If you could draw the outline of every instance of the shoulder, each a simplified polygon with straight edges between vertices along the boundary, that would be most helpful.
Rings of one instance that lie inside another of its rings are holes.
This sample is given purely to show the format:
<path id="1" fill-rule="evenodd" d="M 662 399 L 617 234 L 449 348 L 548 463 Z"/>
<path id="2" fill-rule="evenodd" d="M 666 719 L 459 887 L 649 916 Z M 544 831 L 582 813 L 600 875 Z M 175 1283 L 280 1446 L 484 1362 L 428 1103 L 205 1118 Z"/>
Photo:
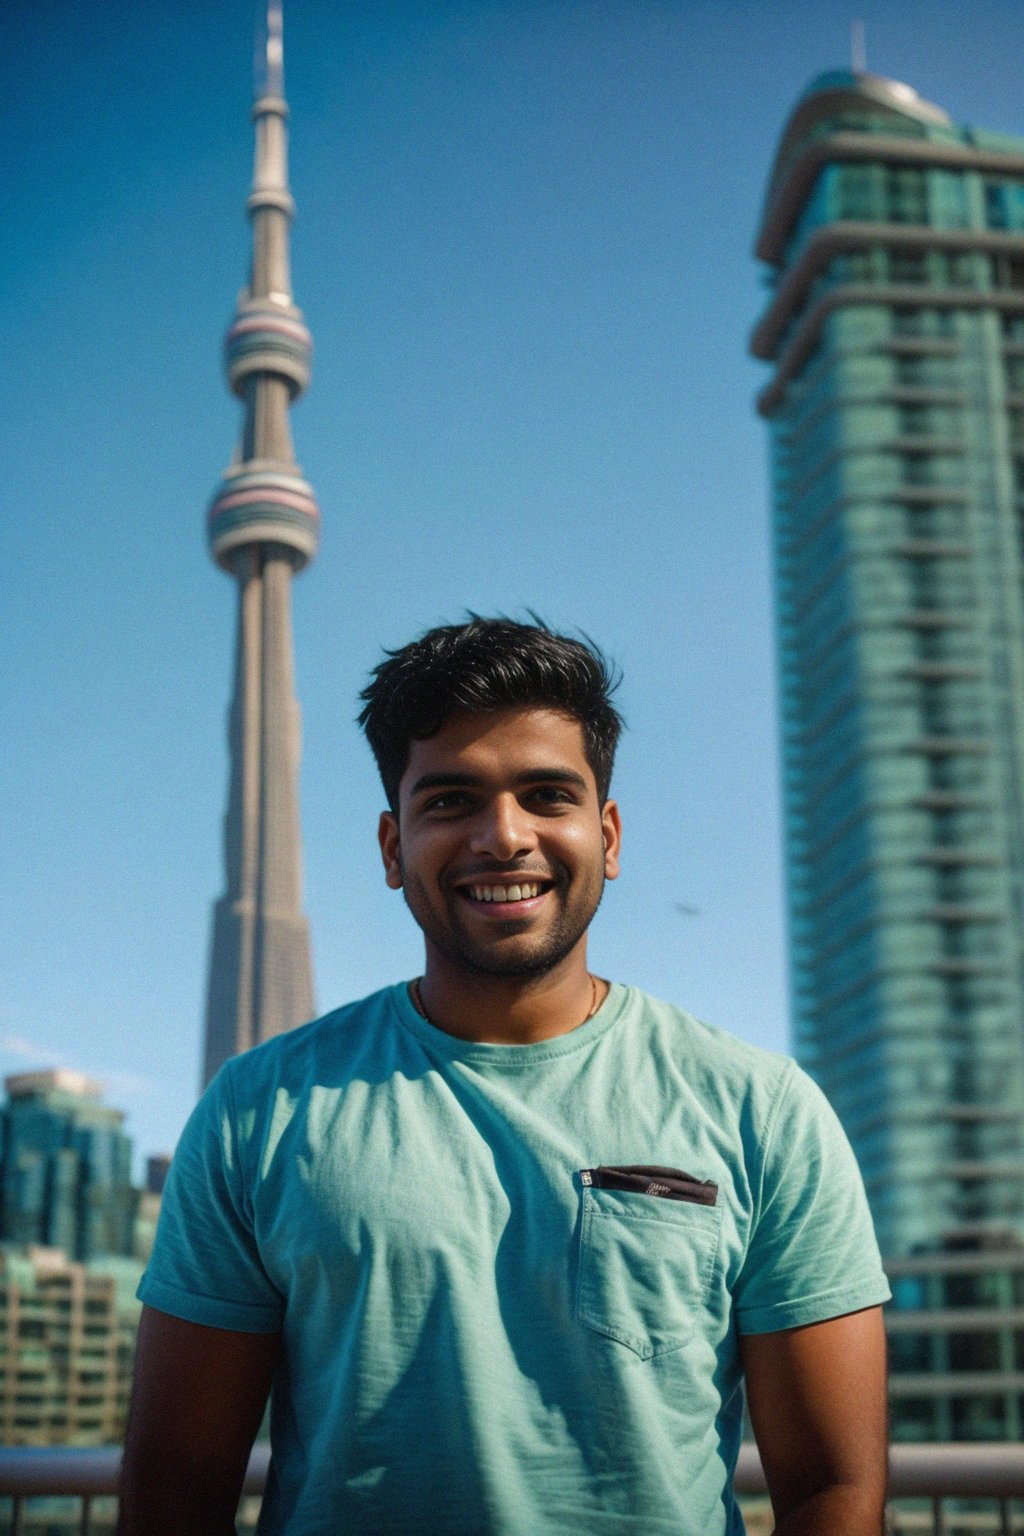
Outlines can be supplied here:
<path id="1" fill-rule="evenodd" d="M 396 1011 L 393 998 L 401 983 L 349 1004 L 228 1059 L 210 1083 L 192 1113 L 175 1154 L 175 1162 L 183 1165 L 190 1159 L 227 1169 L 230 1176 L 248 1187 L 280 1147 L 290 1145 L 312 1116 L 323 1115 L 359 1078 L 373 1083 L 386 1073 L 396 1048 Z"/>
<path id="2" fill-rule="evenodd" d="M 631 1078 L 638 1076 L 642 1059 L 651 1060 L 660 1092 L 670 1094 L 687 1112 L 716 1127 L 723 1140 L 743 1149 L 743 1157 L 753 1179 L 766 1160 L 775 1161 L 789 1147 L 800 1145 L 810 1154 L 824 1143 L 842 1144 L 845 1140 L 835 1113 L 820 1088 L 791 1056 L 753 1044 L 696 1017 L 676 1005 L 631 988 L 626 1001 L 627 1027 L 621 1034 L 623 1051 L 628 1053 Z"/>
<path id="3" fill-rule="evenodd" d="M 791 1056 L 749 1043 L 724 1029 L 699 1019 L 679 1006 L 630 987 L 627 1004 L 641 1029 L 646 1048 L 657 1050 L 677 1063 L 696 1092 L 715 1101 L 728 1101 L 736 1105 L 755 1102 L 766 1115 L 790 1092 L 794 1080 L 802 1079 L 814 1088 Z"/>
<path id="4" fill-rule="evenodd" d="M 317 1084 L 341 1087 L 347 1078 L 366 1068 L 367 1059 L 380 1054 L 386 1040 L 393 1034 L 395 1015 L 393 996 L 402 984 L 397 984 L 345 1005 L 307 1023 L 268 1040 L 226 1061 L 206 1092 L 239 1107 L 271 1103 L 276 1093 L 296 1094 Z"/>

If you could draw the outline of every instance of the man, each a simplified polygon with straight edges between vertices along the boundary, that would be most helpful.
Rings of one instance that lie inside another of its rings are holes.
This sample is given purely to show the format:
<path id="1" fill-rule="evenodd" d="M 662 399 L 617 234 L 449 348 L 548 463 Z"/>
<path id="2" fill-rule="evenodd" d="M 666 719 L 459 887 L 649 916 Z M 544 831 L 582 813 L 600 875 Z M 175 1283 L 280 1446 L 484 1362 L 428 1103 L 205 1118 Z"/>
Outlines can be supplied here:
<path id="1" fill-rule="evenodd" d="M 272 1383 L 271 1466 L 260 1531 L 291 1536 L 648 1536 L 736 1536 L 743 1526 L 729 1487 L 741 1429 L 743 1379 L 781 1536 L 877 1536 L 882 1530 L 886 1431 L 881 1303 L 888 1296 L 853 1155 L 823 1097 L 790 1060 L 748 1046 L 587 967 L 587 932 L 607 880 L 619 875 L 620 814 L 608 791 L 620 721 L 610 701 L 611 675 L 595 648 L 536 626 L 478 619 L 430 632 L 377 667 L 361 717 L 389 799 L 378 833 L 388 886 L 401 891 L 426 940 L 424 973 L 229 1061 L 194 1112 L 174 1159 L 152 1260 L 144 1280 L 135 1395 L 125 1457 L 121 1536 L 231 1532 L 243 1471 Z"/>

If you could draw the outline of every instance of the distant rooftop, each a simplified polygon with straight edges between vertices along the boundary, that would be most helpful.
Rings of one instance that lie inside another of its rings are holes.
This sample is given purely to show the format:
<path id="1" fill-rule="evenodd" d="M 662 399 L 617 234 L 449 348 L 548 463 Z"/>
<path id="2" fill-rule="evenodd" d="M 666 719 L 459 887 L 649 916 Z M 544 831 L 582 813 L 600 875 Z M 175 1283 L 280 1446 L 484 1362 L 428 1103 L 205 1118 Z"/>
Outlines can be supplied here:
<path id="1" fill-rule="evenodd" d="M 956 125 L 947 112 L 903 82 L 867 72 L 839 69 L 818 74 L 802 91 L 785 124 L 771 169 L 755 251 L 761 260 L 777 263 L 782 257 L 792 226 L 821 166 L 830 158 L 863 159 L 869 143 L 882 159 L 961 167 L 969 160 L 978 165 L 981 157 L 1020 156 L 1021 141 Z"/>
<path id="2" fill-rule="evenodd" d="M 857 118 L 873 107 L 883 118 L 892 116 L 894 130 L 898 131 L 896 119 L 902 118 L 920 126 L 915 130 L 926 135 L 937 130 L 941 138 L 956 130 L 952 120 L 944 110 L 923 98 L 909 85 L 877 75 L 846 70 L 832 70 L 816 76 L 800 95 L 785 125 L 775 159 L 770 185 L 776 184 L 792 156 L 821 131 L 821 125 L 830 125 L 847 114 Z"/>
<path id="3" fill-rule="evenodd" d="M 77 1071 L 65 1068 L 55 1068 L 15 1074 L 5 1077 L 4 1084 L 8 1096 L 12 1099 L 57 1092 L 67 1093 L 78 1097 L 99 1100 L 103 1092 L 102 1084 Z"/>
<path id="4" fill-rule="evenodd" d="M 802 103 L 815 96 L 825 94 L 855 95 L 915 118 L 921 122 L 950 127 L 953 121 L 944 110 L 920 96 L 913 88 L 905 83 L 870 73 L 837 70 L 823 73 L 812 80 L 800 99 Z"/>

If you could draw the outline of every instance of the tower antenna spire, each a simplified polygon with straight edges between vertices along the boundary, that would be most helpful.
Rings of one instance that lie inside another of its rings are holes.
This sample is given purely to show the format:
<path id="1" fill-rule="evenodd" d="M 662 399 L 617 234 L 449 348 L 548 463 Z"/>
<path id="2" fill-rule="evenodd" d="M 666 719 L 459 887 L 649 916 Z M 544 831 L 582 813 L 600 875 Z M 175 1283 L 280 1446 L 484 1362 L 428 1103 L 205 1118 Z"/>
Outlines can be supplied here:
<path id="1" fill-rule="evenodd" d="M 282 0 L 268 0 L 264 27 L 258 31 L 256 51 L 255 96 L 257 100 L 264 96 L 284 97 L 283 48 L 283 13 Z"/>
<path id="2" fill-rule="evenodd" d="M 851 71 L 855 74 L 862 74 L 867 73 L 865 23 L 862 19 L 853 19 L 851 23 Z"/>
<path id="3" fill-rule="evenodd" d="M 291 294 L 290 227 L 294 211 L 287 171 L 287 105 L 283 96 L 282 0 L 268 0 L 264 48 L 257 42 L 254 175 L 246 207 L 253 228 L 250 272 L 224 343 L 229 387 L 242 403 L 242 428 L 236 452 L 208 510 L 210 555 L 237 583 L 238 613 L 234 690 L 229 720 L 230 782 L 224 833 L 226 890 L 215 904 L 206 1015 L 204 1079 L 207 1083 L 227 1058 L 309 1019 L 314 1012 L 310 935 L 301 904 L 301 837 L 298 795 L 299 711 L 294 692 L 291 611 L 292 578 L 317 552 L 319 515 L 315 497 L 295 461 L 288 413 L 308 383 L 312 342 Z"/>

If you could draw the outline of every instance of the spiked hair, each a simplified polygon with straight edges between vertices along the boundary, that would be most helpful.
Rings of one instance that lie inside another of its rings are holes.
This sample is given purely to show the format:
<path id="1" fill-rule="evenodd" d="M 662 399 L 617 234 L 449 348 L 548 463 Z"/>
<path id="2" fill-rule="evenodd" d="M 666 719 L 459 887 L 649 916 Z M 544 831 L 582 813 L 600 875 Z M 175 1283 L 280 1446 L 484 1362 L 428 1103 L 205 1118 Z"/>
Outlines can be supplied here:
<path id="1" fill-rule="evenodd" d="M 360 695 L 364 705 L 358 718 L 373 752 L 391 810 L 398 812 L 399 784 L 408 764 L 412 741 L 431 738 L 455 712 L 488 713 L 510 708 L 545 708 L 564 712 L 581 724 L 586 759 L 595 776 L 600 804 L 607 801 L 615 752 L 624 721 L 610 701 L 621 677 L 589 637 L 571 638 L 556 633 L 535 616 L 532 624 L 471 614 L 463 624 L 436 627 L 399 649 L 388 651 Z"/>

